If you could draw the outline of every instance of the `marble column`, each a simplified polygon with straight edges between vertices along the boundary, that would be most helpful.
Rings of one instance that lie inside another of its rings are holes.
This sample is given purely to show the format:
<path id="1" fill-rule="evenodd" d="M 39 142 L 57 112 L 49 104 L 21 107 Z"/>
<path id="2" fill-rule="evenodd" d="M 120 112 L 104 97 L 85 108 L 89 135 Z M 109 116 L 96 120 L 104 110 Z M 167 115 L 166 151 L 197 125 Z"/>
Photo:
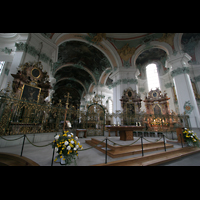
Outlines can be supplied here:
<path id="1" fill-rule="evenodd" d="M 187 62 L 192 58 L 186 53 L 179 52 L 175 55 L 170 55 L 167 61 L 171 66 L 171 74 L 174 83 L 177 96 L 180 114 L 183 114 L 185 111 L 190 117 L 191 128 L 200 128 L 200 117 L 198 108 L 194 93 L 192 87 L 189 74 L 190 66 Z M 185 109 L 185 107 L 188 103 L 191 109 L 189 110 Z"/>
<path id="2" fill-rule="evenodd" d="M 113 86 L 113 112 L 116 113 L 116 111 L 123 111 L 122 106 L 121 108 L 121 103 L 120 99 L 122 98 L 124 90 L 128 88 L 132 88 L 134 90 L 138 91 L 137 84 L 138 82 L 136 78 L 136 73 L 137 69 L 134 67 L 127 68 L 121 67 L 120 67 L 109 77 L 114 80 L 113 81 L 112 88 Z M 119 122 L 119 124 L 121 124 L 121 120 L 118 116 L 117 118 L 114 117 L 113 123 L 116 124 Z"/>

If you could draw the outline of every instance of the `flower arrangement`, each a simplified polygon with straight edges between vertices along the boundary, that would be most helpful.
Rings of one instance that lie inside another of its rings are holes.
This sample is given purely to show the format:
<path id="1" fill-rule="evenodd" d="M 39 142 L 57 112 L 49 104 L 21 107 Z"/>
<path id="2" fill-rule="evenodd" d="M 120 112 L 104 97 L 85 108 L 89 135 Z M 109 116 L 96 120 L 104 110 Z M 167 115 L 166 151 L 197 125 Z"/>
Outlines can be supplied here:
<path id="1" fill-rule="evenodd" d="M 184 128 L 183 132 L 183 136 L 186 141 L 190 147 L 191 146 L 193 145 L 194 146 L 198 146 L 199 148 L 199 141 L 200 141 L 196 134 L 196 133 L 193 132 L 193 131 L 186 128 Z"/>
<path id="2" fill-rule="evenodd" d="M 69 133 L 69 131 L 63 131 L 65 132 L 61 135 L 57 135 L 57 133 L 54 138 L 55 138 L 53 148 L 55 148 L 56 153 L 58 153 L 54 161 L 56 161 L 59 157 L 61 160 L 61 164 L 66 164 L 64 165 L 71 164 L 73 158 L 76 165 L 76 156 L 78 156 L 78 148 L 83 149 L 82 144 L 81 146 L 79 141 L 78 140 L 77 142 L 78 138 L 77 136 L 74 137 L 73 133 Z"/>

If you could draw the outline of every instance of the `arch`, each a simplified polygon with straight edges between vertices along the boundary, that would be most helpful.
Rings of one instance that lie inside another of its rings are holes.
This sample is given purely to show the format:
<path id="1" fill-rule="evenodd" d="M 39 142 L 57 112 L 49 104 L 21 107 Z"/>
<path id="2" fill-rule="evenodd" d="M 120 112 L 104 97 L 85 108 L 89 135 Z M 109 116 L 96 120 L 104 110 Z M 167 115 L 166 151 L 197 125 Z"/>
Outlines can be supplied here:
<path id="1" fill-rule="evenodd" d="M 85 92 L 87 92 L 87 91 L 83 83 L 80 81 L 74 78 L 66 77 L 59 79 L 56 83 L 55 85 L 61 81 L 65 80 L 69 80 L 77 82 L 81 85 L 83 86 L 81 87 L 83 87 Z"/>
<path id="2" fill-rule="evenodd" d="M 176 33 L 174 39 L 174 45 L 175 51 L 182 51 L 181 38 L 182 40 L 183 33 Z"/>
<path id="3" fill-rule="evenodd" d="M 74 67 L 79 68 L 78 65 L 77 65 L 74 63 L 69 63 L 65 64 L 61 66 L 56 69 L 53 76 L 55 76 L 56 72 L 58 71 L 64 67 Z M 93 74 L 87 67 L 84 66 L 80 69 L 82 69 L 89 73 L 93 79 L 95 83 L 96 85 L 97 83 L 96 79 Z"/>
<path id="4" fill-rule="evenodd" d="M 99 84 L 105 84 L 105 80 L 107 80 L 107 78 L 112 71 L 112 69 L 110 68 L 108 68 L 104 70 L 101 75 L 99 79 Z M 107 72 L 108 72 L 108 73 L 107 74 Z"/>
<path id="5" fill-rule="evenodd" d="M 94 89 L 95 83 L 94 82 L 92 83 L 91 84 L 88 90 L 88 93 L 92 93 L 93 89 Z"/>
<path id="6" fill-rule="evenodd" d="M 173 50 L 171 46 L 168 44 L 164 42 L 163 42 L 154 41 L 150 42 L 150 48 L 147 48 L 146 45 L 143 45 L 138 48 L 135 52 L 135 53 L 131 59 L 131 64 L 132 62 L 135 67 L 136 65 L 136 61 L 140 54 L 147 50 L 149 50 L 151 48 L 157 48 L 161 49 L 165 51 L 167 55 L 168 56 L 172 54 L 173 54 Z"/>
<path id="7" fill-rule="evenodd" d="M 65 34 L 61 34 L 55 41 L 56 45 L 58 46 L 63 43 L 67 41 L 71 41 L 71 40 L 84 42 L 87 43 L 88 43 L 96 48 L 102 52 L 106 57 L 109 61 L 113 69 L 118 66 L 118 59 L 113 54 L 113 49 L 111 52 L 110 48 L 106 42 L 102 41 L 100 46 L 92 43 L 87 42 L 83 37 L 87 35 L 83 33 L 63 33 Z"/>

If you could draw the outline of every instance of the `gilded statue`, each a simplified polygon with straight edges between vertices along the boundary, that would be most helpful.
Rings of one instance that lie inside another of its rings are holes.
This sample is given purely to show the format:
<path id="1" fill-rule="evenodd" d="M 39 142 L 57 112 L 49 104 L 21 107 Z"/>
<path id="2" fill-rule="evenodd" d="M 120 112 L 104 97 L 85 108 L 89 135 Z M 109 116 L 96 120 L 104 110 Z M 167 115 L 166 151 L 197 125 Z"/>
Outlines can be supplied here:
<path id="1" fill-rule="evenodd" d="M 125 61 L 129 61 L 127 60 L 130 59 L 134 53 L 135 53 L 136 49 L 135 47 L 130 48 L 128 42 L 127 44 L 122 47 L 122 48 L 117 50 L 117 51 L 122 59 Z"/>
<path id="2" fill-rule="evenodd" d="M 174 44 L 174 39 L 175 33 L 163 33 L 162 37 L 158 39 L 159 42 L 163 42 L 167 43 L 171 46 L 175 45 Z"/>

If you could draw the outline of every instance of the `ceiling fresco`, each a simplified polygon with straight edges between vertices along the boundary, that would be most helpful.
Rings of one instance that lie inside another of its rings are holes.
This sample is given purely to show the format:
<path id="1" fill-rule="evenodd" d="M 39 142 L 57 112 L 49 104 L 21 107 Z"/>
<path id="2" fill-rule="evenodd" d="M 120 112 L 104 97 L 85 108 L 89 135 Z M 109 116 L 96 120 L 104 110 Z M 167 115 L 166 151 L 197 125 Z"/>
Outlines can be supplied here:
<path id="1" fill-rule="evenodd" d="M 76 88 L 79 92 L 79 97 L 85 91 L 84 87 L 85 87 L 87 92 L 91 84 L 94 82 L 98 83 L 100 77 L 104 70 L 111 66 L 108 60 L 102 52 L 93 46 L 87 43 L 78 41 L 68 41 L 63 43 L 59 46 L 58 53 L 58 60 L 63 64 L 73 63 L 71 66 L 64 67 L 60 69 L 56 72 L 54 76 L 56 79 L 56 83 L 54 89 L 64 86 L 71 88 Z M 57 97 L 56 101 L 64 96 L 63 90 L 56 90 L 55 95 Z M 78 97 L 74 93 L 74 97 L 72 94 L 72 98 L 75 99 Z M 92 73 L 93 77 L 86 71 L 88 70 Z M 80 82 L 85 86 L 83 87 Z M 60 80 L 64 78 L 68 79 Z M 77 85 L 79 85 L 78 87 L 77 89 Z"/>
<path id="2" fill-rule="evenodd" d="M 150 61 L 154 61 L 159 60 L 163 57 L 165 57 L 167 55 L 165 51 L 161 49 L 157 48 L 152 48 L 150 49 L 145 51 L 139 55 L 136 61 L 136 65 L 141 65 L 141 66 Z"/>
<path id="3" fill-rule="evenodd" d="M 165 61 L 167 58 L 167 53 L 161 49 L 152 47 L 150 43 L 153 41 L 163 42 L 168 43 L 175 51 L 173 42 L 175 33 L 101 33 L 101 40 L 97 40 L 100 33 L 88 33 L 87 36 L 83 35 L 82 38 L 86 40 L 86 42 L 72 40 L 62 43 L 58 48 L 58 56 L 57 65 L 55 65 L 55 69 L 56 73 L 54 75 L 56 82 L 54 89 L 55 91 L 54 96 L 54 100 L 62 99 L 68 90 L 73 98 L 69 100 L 75 105 L 76 104 L 75 99 L 81 99 L 81 95 L 86 91 L 87 94 L 89 88 L 92 83 L 98 83 L 101 76 L 104 71 L 112 68 L 106 56 L 97 48 L 92 45 L 100 45 L 101 41 L 105 40 L 111 44 L 116 50 L 122 60 L 126 61 L 126 57 L 123 58 L 119 51 L 124 51 L 121 53 L 126 53 L 130 49 L 133 51 L 131 55 L 127 60 L 129 63 L 137 48 L 138 48 L 142 45 L 146 45 L 146 50 L 139 55 L 136 60 L 136 65 L 140 72 L 144 74 L 143 66 L 149 63 L 149 62 L 158 61 L 158 68 L 165 72 L 168 72 L 164 66 Z M 183 51 L 189 54 L 192 58 L 191 62 L 195 63 L 195 47 L 200 39 L 200 33 L 184 33 L 181 39 L 181 43 Z M 47 38 L 54 40 L 59 37 L 58 33 L 43 33 L 42 35 Z M 112 85 L 112 80 L 108 77 L 105 84 L 107 86 Z M 57 71 L 56 71 L 60 66 L 70 64 L 69 66 L 63 67 Z M 89 41 L 85 38 L 91 39 Z M 131 65 L 126 67 L 133 67 Z"/>
<path id="4" fill-rule="evenodd" d="M 94 82 L 94 81 L 91 75 L 86 71 L 82 69 L 76 69 L 78 68 L 71 66 L 67 66 L 69 67 L 64 67 L 56 72 L 55 76 L 53 77 L 55 77 L 57 81 L 66 77 L 73 79 L 73 78 L 78 80 L 82 82 L 85 86 L 87 90 L 88 89 L 91 83 Z"/>
<path id="5" fill-rule="evenodd" d="M 79 63 L 88 68 L 92 71 L 97 68 L 99 72 L 102 72 L 103 70 L 102 68 L 106 68 L 111 67 L 109 62 L 108 60 L 101 51 L 96 48 L 95 47 L 84 42 L 76 41 L 70 41 L 64 43 L 59 46 L 58 59 L 58 60 L 62 60 L 62 63 L 71 63 L 69 62 L 75 63 Z"/>
<path id="6" fill-rule="evenodd" d="M 195 52 L 195 47 L 198 43 L 198 42 L 200 39 L 200 33 L 183 33 L 181 40 L 181 43 L 183 51 L 189 54 L 192 58 L 189 62 L 190 64 L 194 64 L 196 63 Z"/>

